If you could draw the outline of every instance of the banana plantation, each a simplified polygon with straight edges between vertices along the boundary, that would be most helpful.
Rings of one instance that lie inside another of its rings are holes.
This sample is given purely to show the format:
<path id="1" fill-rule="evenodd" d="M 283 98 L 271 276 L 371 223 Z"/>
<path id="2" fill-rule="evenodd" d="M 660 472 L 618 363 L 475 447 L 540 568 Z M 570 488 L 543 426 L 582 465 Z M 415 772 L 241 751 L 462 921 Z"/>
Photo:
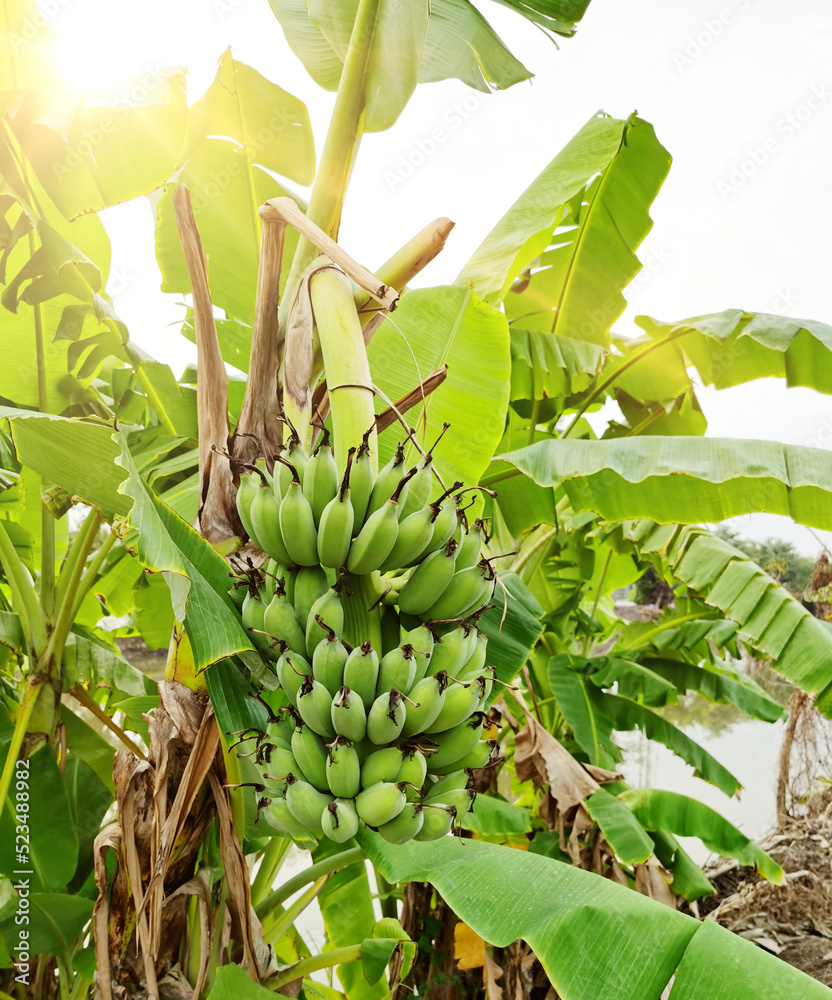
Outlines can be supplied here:
<path id="1" fill-rule="evenodd" d="M 733 769 L 674 720 L 673 708 L 695 696 L 767 725 L 778 742 L 800 710 L 832 717 L 832 638 L 821 580 L 810 603 L 708 524 L 763 510 L 815 529 L 832 529 L 828 452 L 807 446 L 707 437 L 694 383 L 724 389 L 767 376 L 829 394 L 830 325 L 735 309 L 667 322 L 640 315 L 637 336 L 615 331 L 672 157 L 645 118 L 593 114 L 529 185 L 492 199 L 485 239 L 453 233 L 471 251 L 454 281 L 438 285 L 430 275 L 455 223 L 427 203 L 418 233 L 365 210 L 362 225 L 400 247 L 386 261 L 358 259 L 340 222 L 363 136 L 392 130 L 418 87 L 455 78 L 479 96 L 510 89 L 532 75 L 491 24 L 496 11 L 539 28 L 567 51 L 591 0 L 267 0 L 289 47 L 310 78 L 306 95 L 282 90 L 280 65 L 253 67 L 225 52 L 205 93 L 187 93 L 181 69 L 160 74 L 161 94 L 109 107 L 69 101 L 53 66 L 54 31 L 33 0 L 3 0 L 0 159 L 0 992 L 1 1000 L 263 1000 L 276 993 L 306 1000 L 661 1000 L 832 998 L 826 986 L 709 915 L 717 887 L 698 861 L 709 853 L 776 901 L 791 879 L 777 851 L 757 844 L 718 809 L 676 789 L 627 783 L 633 733 L 680 759 L 727 804 L 742 790 Z M 195 345 L 198 361 L 180 374 L 142 349 L 121 317 L 102 212 L 139 198 L 152 207 L 161 288 L 187 304 L 175 336 Z M 626 615 L 620 599 L 648 574 L 665 597 L 650 614 Z M 329 91 L 332 117 L 317 150 L 306 103 Z M 131 650 L 158 651 L 158 670 L 142 669 Z M 782 794 L 782 817 L 809 807 Z"/>

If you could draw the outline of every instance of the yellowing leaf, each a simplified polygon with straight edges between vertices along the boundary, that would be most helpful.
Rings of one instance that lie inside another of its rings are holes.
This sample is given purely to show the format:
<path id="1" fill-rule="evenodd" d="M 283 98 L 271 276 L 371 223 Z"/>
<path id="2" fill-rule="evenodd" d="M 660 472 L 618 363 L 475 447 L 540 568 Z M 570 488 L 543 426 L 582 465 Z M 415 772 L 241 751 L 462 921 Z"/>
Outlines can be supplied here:
<path id="1" fill-rule="evenodd" d="M 464 922 L 460 921 L 456 925 L 454 931 L 454 957 L 457 961 L 458 970 L 466 970 L 483 967 L 486 960 L 486 942 Z"/>

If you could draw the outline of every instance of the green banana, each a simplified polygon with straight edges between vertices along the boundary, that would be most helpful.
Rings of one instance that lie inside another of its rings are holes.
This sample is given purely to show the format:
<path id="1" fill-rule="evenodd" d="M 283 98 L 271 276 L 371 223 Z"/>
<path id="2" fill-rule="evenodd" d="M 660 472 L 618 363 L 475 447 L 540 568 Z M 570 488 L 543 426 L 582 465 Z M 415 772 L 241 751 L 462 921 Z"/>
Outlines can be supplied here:
<path id="1" fill-rule="evenodd" d="M 259 814 L 258 818 L 263 820 L 266 827 L 272 832 L 280 836 L 287 836 L 291 838 L 297 838 L 308 837 L 309 832 L 308 824 L 298 821 L 290 811 L 285 799 L 281 798 L 270 800 L 266 798 L 258 801 Z"/>
<path id="2" fill-rule="evenodd" d="M 455 763 L 469 754 L 479 741 L 483 730 L 483 716 L 479 714 L 474 716 L 465 723 L 445 732 L 432 737 L 437 745 L 437 749 L 427 762 L 428 772 L 433 773 L 447 774 L 452 770 L 459 770 Z"/>
<path id="3" fill-rule="evenodd" d="M 351 546 L 346 566 L 349 572 L 359 576 L 379 569 L 387 558 L 395 542 L 398 530 L 398 499 L 402 490 L 414 473 L 413 469 L 401 479 L 389 500 L 367 518 Z"/>
<path id="4" fill-rule="evenodd" d="M 269 486 L 263 485 L 258 490 L 251 503 L 250 516 L 258 547 L 278 563 L 284 565 L 289 565 L 294 562 L 284 545 L 279 522 L 279 504 Z"/>
<path id="5" fill-rule="evenodd" d="M 365 706 L 370 705 L 374 702 L 379 668 L 379 658 L 368 639 L 349 653 L 344 669 L 343 683 L 359 696 Z"/>
<path id="6" fill-rule="evenodd" d="M 263 578 L 263 583 L 260 589 L 260 596 L 266 605 L 274 595 L 276 588 L 277 577 L 284 577 L 285 568 L 270 558 L 261 570 Z"/>
<path id="7" fill-rule="evenodd" d="M 421 842 L 436 840 L 450 833 L 457 815 L 456 807 L 436 802 L 432 804 L 424 804 L 422 828 L 414 835 L 414 840 Z"/>
<path id="8" fill-rule="evenodd" d="M 443 671 L 450 677 L 456 677 L 463 667 L 469 656 L 468 638 L 472 631 L 468 626 L 456 626 L 439 638 L 433 648 L 429 668 L 431 673 Z"/>
<path id="9" fill-rule="evenodd" d="M 333 798 L 330 794 L 318 790 L 313 785 L 298 778 L 294 775 L 290 774 L 287 779 L 287 785 L 285 799 L 291 814 L 298 822 L 304 825 L 307 831 L 317 833 L 321 832 L 321 818 L 323 810 Z"/>
<path id="10" fill-rule="evenodd" d="M 299 768 L 303 773 L 308 781 L 321 791 L 329 791 L 327 779 L 326 765 L 327 759 L 327 749 L 322 739 L 307 725 L 297 726 L 292 736 L 291 743 L 292 752 Z"/>
<path id="11" fill-rule="evenodd" d="M 297 773 L 298 768 L 303 769 L 296 759 L 292 750 L 273 745 L 266 751 L 264 763 L 268 766 L 268 772 L 263 775 L 265 781 L 283 783 L 287 774 L 292 773 Z"/>
<path id="12" fill-rule="evenodd" d="M 279 501 L 283 499 L 296 471 L 298 480 L 303 481 L 306 466 L 309 460 L 307 454 L 300 444 L 299 440 L 294 430 L 282 455 L 276 457 L 273 479 L 273 488 L 275 497 Z M 283 460 L 278 462 L 279 457 Z"/>
<path id="13" fill-rule="evenodd" d="M 344 611 L 340 596 L 341 584 L 336 584 L 325 592 L 313 605 L 309 613 L 306 624 L 306 646 L 309 657 L 313 655 L 318 643 L 327 637 L 329 628 L 339 635 L 343 632 L 344 620 Z"/>
<path id="14" fill-rule="evenodd" d="M 398 690 L 394 689 L 377 696 L 369 711 L 367 721 L 367 735 L 372 742 L 379 746 L 389 744 L 398 738 L 404 725 L 406 713 L 401 694 Z"/>
<path id="15" fill-rule="evenodd" d="M 305 633 L 311 609 L 317 600 L 328 590 L 329 586 L 325 572 L 320 565 L 313 566 L 301 566 L 295 573 L 294 594 L 292 601 L 297 619 L 301 628 Z"/>
<path id="16" fill-rule="evenodd" d="M 475 566 L 481 557 L 483 545 L 487 543 L 488 537 L 483 519 L 477 518 L 470 527 L 464 538 L 457 557 L 456 572 Z"/>
<path id="17" fill-rule="evenodd" d="M 435 501 L 429 505 L 432 512 L 432 537 L 421 554 L 420 558 L 424 558 L 428 554 L 445 546 L 460 522 L 457 501 L 449 494 L 462 485 L 460 481 L 457 481 Z"/>
<path id="18" fill-rule="evenodd" d="M 481 606 L 490 594 L 489 588 L 493 587 L 494 573 L 489 563 L 483 559 L 476 566 L 454 573 L 443 592 L 427 610 L 426 614 L 436 621 L 462 615 L 468 608 Z"/>
<path id="19" fill-rule="evenodd" d="M 357 795 L 360 788 L 360 767 L 357 753 L 348 739 L 338 736 L 328 747 L 328 755 L 326 765 L 326 776 L 330 791 L 337 797 L 350 799 Z"/>
<path id="20" fill-rule="evenodd" d="M 481 686 L 481 692 L 480 707 L 483 707 L 487 702 L 491 694 L 496 676 L 496 666 L 488 666 L 483 668 L 481 673 L 476 677 L 472 679 Z"/>
<path id="21" fill-rule="evenodd" d="M 287 652 L 282 655 L 278 661 L 276 671 L 280 685 L 292 705 L 297 707 L 297 700 L 302 686 L 307 679 L 313 680 L 311 666 L 301 655 Z"/>
<path id="22" fill-rule="evenodd" d="M 483 588 L 469 605 L 462 609 L 460 613 L 460 617 L 469 618 L 483 611 L 485 607 L 492 599 L 496 585 L 496 576 L 492 575 L 490 579 L 486 577 Z"/>
<path id="23" fill-rule="evenodd" d="M 433 452 L 450 426 L 449 422 L 445 423 L 435 443 L 427 453 L 423 455 L 421 462 L 417 464 L 417 473 L 411 483 L 409 494 L 402 513 L 403 518 L 408 517 L 425 506 L 431 493 L 432 485 L 432 464 Z"/>
<path id="24" fill-rule="evenodd" d="M 417 666 L 414 650 L 410 643 L 397 647 L 384 655 L 380 662 L 379 673 L 377 685 L 377 693 L 387 692 L 394 688 L 405 693 L 409 692 L 414 679 Z"/>
<path id="25" fill-rule="evenodd" d="M 324 686 L 312 678 L 306 677 L 302 685 L 297 698 L 297 709 L 304 722 L 316 733 L 320 736 L 330 739 L 336 735 L 331 720 L 331 708 L 332 700 L 330 694 Z"/>
<path id="26" fill-rule="evenodd" d="M 329 802 L 322 813 L 321 826 L 324 834 L 331 840 L 337 843 L 344 843 L 352 838 L 357 834 L 359 826 L 359 819 L 352 802 L 346 799 L 337 798 L 334 802 Z"/>
<path id="27" fill-rule="evenodd" d="M 420 621 L 419 624 L 407 630 L 403 628 L 402 642 L 411 644 L 416 652 L 424 655 L 429 659 L 432 653 L 434 644 L 436 640 L 435 633 L 432 625 Z"/>
<path id="28" fill-rule="evenodd" d="M 447 676 L 443 671 L 420 680 L 411 690 L 410 697 L 417 704 L 408 708 L 401 736 L 407 739 L 420 733 L 429 732 L 429 728 L 442 710 L 446 699 Z"/>
<path id="29" fill-rule="evenodd" d="M 458 679 L 463 682 L 476 681 L 483 681 L 481 687 L 486 690 L 481 690 L 481 697 L 487 697 L 491 690 L 496 673 L 496 668 L 485 666 L 488 640 L 485 634 L 474 630 L 477 637 L 474 649 L 459 672 Z"/>
<path id="30" fill-rule="evenodd" d="M 435 639 L 432 625 L 423 623 L 416 627 L 404 632 L 402 645 L 409 644 L 413 646 L 415 654 L 416 668 L 412 684 L 416 684 L 424 678 L 428 672 Z"/>
<path id="31" fill-rule="evenodd" d="M 379 834 L 387 841 L 394 844 L 403 844 L 414 838 L 421 830 L 424 822 L 423 807 L 419 802 L 407 804 L 403 810 L 393 819 L 378 827 Z"/>
<path id="32" fill-rule="evenodd" d="M 433 531 L 432 511 L 429 507 L 425 507 L 406 517 L 400 519 L 396 540 L 381 569 L 384 573 L 395 568 L 406 567 L 417 561 L 432 539 Z"/>
<path id="33" fill-rule="evenodd" d="M 314 453 L 308 460 L 303 476 L 303 493 L 310 505 L 316 528 L 318 526 L 325 508 L 335 497 L 338 492 L 338 471 L 332 449 L 329 443 L 329 431 L 324 427 L 323 436 Z"/>
<path id="34" fill-rule="evenodd" d="M 476 794 L 476 787 L 472 775 L 460 769 L 437 780 L 428 790 L 425 797 L 426 803 L 442 802 L 447 804 L 459 792 L 466 792 L 469 800 L 461 811 L 467 811 Z"/>
<path id="35" fill-rule="evenodd" d="M 279 741 L 290 746 L 292 736 L 296 727 L 295 721 L 288 710 L 282 709 L 280 712 L 269 720 L 266 730 L 267 736 L 273 742 Z"/>
<path id="36" fill-rule="evenodd" d="M 318 555 L 322 565 L 337 569 L 342 567 L 347 563 L 355 522 L 355 514 L 351 499 L 350 474 L 354 449 L 349 449 L 347 465 L 340 487 L 324 509 L 320 519 L 317 542 Z"/>
<path id="37" fill-rule="evenodd" d="M 425 728 L 424 732 L 428 734 L 441 733 L 459 726 L 467 720 L 477 708 L 481 695 L 481 688 L 475 683 L 466 684 L 458 683 L 451 685 L 445 693 L 445 700 L 442 709 L 431 724 Z"/>
<path id="38" fill-rule="evenodd" d="M 407 803 L 404 784 L 400 785 L 393 782 L 383 782 L 374 785 L 360 792 L 355 798 L 355 806 L 359 817 L 370 827 L 377 828 L 394 819 L 405 807 Z"/>
<path id="39" fill-rule="evenodd" d="M 396 781 L 407 782 L 417 789 L 421 789 L 426 779 L 427 772 L 426 757 L 418 748 L 407 748 L 404 753 L 399 771 L 396 777 Z"/>
<path id="40" fill-rule="evenodd" d="M 402 611 L 411 614 L 423 614 L 434 604 L 452 579 L 454 572 L 456 545 L 451 539 L 443 548 L 429 554 L 415 569 L 402 588 L 399 595 L 399 606 Z"/>
<path id="41" fill-rule="evenodd" d="M 306 653 L 306 640 L 303 632 L 298 624 L 293 608 L 286 596 L 282 579 L 278 580 L 275 594 L 264 612 L 264 622 L 263 627 L 267 633 L 276 639 L 283 640 L 292 651 L 302 656 Z"/>
<path id="42" fill-rule="evenodd" d="M 354 511 L 354 522 L 356 527 L 363 525 L 373 485 L 374 475 L 370 452 L 369 439 L 375 428 L 373 425 L 365 434 L 356 454 L 352 469 L 351 480 L 351 499 Z"/>
<path id="43" fill-rule="evenodd" d="M 344 683 L 344 668 L 349 654 L 343 643 L 334 632 L 326 626 L 328 631 L 326 637 L 318 644 L 313 653 L 312 660 L 312 669 L 314 678 L 324 685 L 332 697 L 336 695 Z"/>
<path id="44" fill-rule="evenodd" d="M 270 641 L 267 635 L 262 634 L 266 631 L 264 620 L 266 608 L 257 595 L 248 593 L 244 599 L 241 611 L 242 622 L 247 634 L 256 648 L 264 652 L 268 651 Z"/>
<path id="45" fill-rule="evenodd" d="M 493 762 L 499 752 L 499 745 L 496 740 L 478 741 L 467 754 L 452 763 L 453 768 L 473 769 L 484 768 Z"/>
<path id="46" fill-rule="evenodd" d="M 397 776 L 403 761 L 402 751 L 397 747 L 385 747 L 369 754 L 361 766 L 361 784 L 364 789 L 383 782 L 392 782 L 399 780 Z"/>
<path id="47" fill-rule="evenodd" d="M 244 528 L 249 537 L 258 545 L 252 524 L 250 515 L 252 502 L 259 488 L 259 484 L 255 479 L 255 474 L 251 473 L 240 477 L 239 484 L 235 500 L 237 511 Z"/>
<path id="48" fill-rule="evenodd" d="M 331 719 L 334 730 L 339 737 L 344 737 L 351 741 L 359 742 L 365 738 L 367 725 L 366 712 L 362 698 L 347 686 L 343 686 L 333 700 L 331 710 Z"/>
<path id="49" fill-rule="evenodd" d="M 293 563 L 310 566 L 318 564 L 317 543 L 317 533 L 312 510 L 308 500 L 304 495 L 297 470 L 292 466 L 293 479 L 280 502 L 279 519 L 280 530 L 285 547 Z M 286 462 L 278 456 L 281 462 Z"/>
<path id="50" fill-rule="evenodd" d="M 378 474 L 373 485 L 366 512 L 365 519 L 383 506 L 391 497 L 403 475 L 404 469 L 404 444 L 400 442 L 396 452 L 387 464 Z M 406 499 L 407 487 L 399 496 L 400 510 Z"/>

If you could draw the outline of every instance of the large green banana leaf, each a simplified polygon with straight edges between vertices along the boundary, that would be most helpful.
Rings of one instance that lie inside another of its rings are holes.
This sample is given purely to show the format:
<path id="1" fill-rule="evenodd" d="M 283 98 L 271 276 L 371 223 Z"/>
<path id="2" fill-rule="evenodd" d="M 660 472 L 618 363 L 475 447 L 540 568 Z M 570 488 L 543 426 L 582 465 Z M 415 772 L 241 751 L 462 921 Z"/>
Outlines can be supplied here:
<path id="1" fill-rule="evenodd" d="M 504 947 L 520 937 L 529 943 L 543 965 L 549 979 L 563 1000 L 657 1000 L 675 973 L 671 1000 L 758 1000 L 762 997 L 821 1000 L 832 995 L 824 986 L 713 923 L 697 921 L 597 875 L 536 854 L 470 840 L 459 842 L 449 838 L 426 844 L 388 845 L 379 835 L 363 831 L 359 839 L 370 859 L 388 880 L 431 882 L 458 916 L 490 944 Z"/>
<path id="2" fill-rule="evenodd" d="M 130 503 L 118 490 L 125 477 L 124 471 L 114 464 L 120 452 L 112 437 L 112 426 L 101 421 L 87 420 L 71 420 L 30 411 L 5 407 L 0 409 L 0 418 L 8 419 L 19 458 L 24 465 L 43 476 L 47 482 L 55 482 L 74 496 L 101 509 L 106 516 L 124 516 L 130 508 Z M 79 460 L 79 455 L 84 457 L 83 465 Z"/>
<path id="3" fill-rule="evenodd" d="M 655 846 L 653 841 L 630 809 L 616 796 L 602 786 L 584 800 L 584 805 L 588 814 L 598 825 L 619 860 L 624 864 L 630 866 L 645 862 L 653 855 Z"/>
<path id="4" fill-rule="evenodd" d="M 28 819 L 14 812 L 13 797 L 8 796 L 0 813 L 0 873 L 8 878 L 19 867 L 32 868 L 30 888 L 37 892 L 57 892 L 64 888 L 73 876 L 78 858 L 78 834 L 73 822 L 65 783 L 54 756 L 48 747 L 42 746 L 29 757 L 28 778 Z M 25 866 L 16 863 L 15 839 L 16 815 L 18 820 L 29 824 L 29 859 Z M 0 710 L 0 756 L 5 764 L 14 726 L 3 706 Z"/>
<path id="5" fill-rule="evenodd" d="M 763 377 L 785 378 L 787 386 L 806 386 L 825 393 L 832 393 L 832 366 L 829 361 L 832 348 L 832 326 L 815 321 L 731 309 L 723 312 L 695 317 L 671 323 L 662 322 L 646 316 L 636 317 L 636 321 L 653 341 L 673 339 L 666 349 L 674 351 L 683 363 L 694 366 L 705 383 L 722 389 Z"/>
<path id="6" fill-rule="evenodd" d="M 600 369 L 604 353 L 598 345 L 534 329 L 521 329 L 513 325 L 510 330 L 512 359 L 511 380 L 511 396 L 513 400 L 561 399 L 583 392 L 589 388 Z"/>
<path id="7" fill-rule="evenodd" d="M 622 291 L 642 267 L 634 253 L 652 225 L 648 211 L 668 171 L 671 157 L 658 141 L 651 125 L 634 116 L 625 121 L 602 116 L 591 119 L 531 184 L 493 229 L 458 276 L 457 283 L 471 285 L 486 301 L 499 302 L 505 297 L 507 314 L 521 327 L 543 329 L 569 338 L 607 345 L 610 326 L 626 308 Z M 534 266 L 520 293 L 507 294 L 513 282 L 530 265 Z"/>
<path id="8" fill-rule="evenodd" d="M 253 648 L 228 597 L 228 565 L 221 556 L 144 483 L 140 475 L 122 431 L 114 432 L 102 422 L 76 421 L 9 409 L 0 412 L 11 419 L 15 442 L 22 462 L 50 482 L 55 482 L 80 499 L 99 507 L 107 516 L 126 517 L 128 524 L 138 532 L 138 560 L 148 571 L 163 573 L 170 590 L 174 617 L 186 625 L 198 670 L 225 656 L 240 654 L 243 658 Z M 84 455 L 96 474 L 78 465 L 78 455 Z M 257 668 L 261 660 L 252 653 L 251 663 Z"/>
<path id="9" fill-rule="evenodd" d="M 393 315 L 385 321 L 371 342 L 368 352 L 373 381 L 394 402 L 438 368 L 448 365 L 447 379 L 422 403 L 412 408 L 405 418 L 417 431 L 417 438 L 427 450 L 438 437 L 446 421 L 451 425 L 435 452 L 436 465 L 449 487 L 457 479 L 469 486 L 479 482 L 502 436 L 509 397 L 510 350 L 506 317 L 480 300 L 472 291 L 452 285 L 408 292 Z M 396 423 L 379 441 L 380 464 L 387 461 L 406 432 Z M 379 396 L 376 409 L 383 410 L 388 404 Z M 411 446 L 408 456 L 415 457 Z"/>
<path id="10" fill-rule="evenodd" d="M 664 745 L 694 769 L 694 775 L 713 784 L 730 797 L 743 787 L 737 778 L 699 744 L 673 723 L 645 706 L 620 695 L 604 692 L 602 698 L 604 712 L 613 720 L 613 728 L 622 731 L 641 729 L 648 738 Z"/>
<path id="11" fill-rule="evenodd" d="M 800 688 L 818 694 L 816 706 L 827 715 L 832 713 L 832 627 L 814 616 L 741 551 L 699 527 L 658 526 L 647 520 L 625 525 L 624 536 L 646 558 L 652 558 L 671 575 L 740 626 L 739 636 L 757 653 L 770 658 L 772 667 Z"/>
<path id="12" fill-rule="evenodd" d="M 618 797 L 631 811 L 640 824 L 647 830 L 666 830 L 676 835 L 697 837 L 713 852 L 721 856 L 735 858 L 743 865 L 756 867 L 762 876 L 773 882 L 780 882 L 783 872 L 770 856 L 717 812 L 699 801 L 675 792 L 657 789 L 633 788 L 622 792 Z"/>
<path id="13" fill-rule="evenodd" d="M 365 96 L 367 107 L 363 128 L 370 132 L 389 128 L 397 119 L 418 84 L 457 78 L 474 89 L 487 93 L 491 88 L 504 89 L 528 78 L 533 74 L 512 54 L 474 3 L 469 0 L 415 0 L 403 5 L 395 0 L 381 0 L 374 28 L 375 37 L 366 79 Z M 337 90 L 359 0 L 268 0 L 290 46 L 315 81 L 327 90 Z M 590 2 L 584 0 L 496 0 L 544 29 L 565 36 L 573 35 Z"/>
<path id="14" fill-rule="evenodd" d="M 162 291 L 189 293 L 191 289 L 176 225 L 172 201 L 174 189 L 183 182 L 189 188 L 194 215 L 209 262 L 208 280 L 213 303 L 231 316 L 250 325 L 253 321 L 261 227 L 257 209 L 267 200 L 291 193 L 273 177 L 273 173 L 306 184 L 314 177 L 315 161 L 312 134 L 305 104 L 226 52 L 220 59 L 217 76 L 203 99 L 190 108 L 185 145 L 176 168 L 157 207 L 156 254 L 163 279 Z M 284 269 L 288 271 L 297 241 L 297 233 L 289 227 L 284 248 Z"/>
<path id="15" fill-rule="evenodd" d="M 648 436 L 595 441 L 566 439 L 545 441 L 497 457 L 544 487 L 563 486 L 574 509 L 595 511 L 610 522 L 642 517 L 661 523 L 715 522 L 750 511 L 783 514 L 799 523 L 821 528 L 832 528 L 832 458 L 822 449 L 763 441 L 669 436 Z"/>
<path id="16" fill-rule="evenodd" d="M 15 126 L 24 154 L 52 199 L 64 215 L 70 219 L 147 194 L 162 186 L 173 168 L 182 142 L 187 112 L 183 70 L 151 70 L 133 90 L 144 95 L 136 106 L 100 107 L 79 107 L 59 134 L 53 127 L 54 117 L 48 104 L 40 115 L 25 121 L 25 128 Z"/>

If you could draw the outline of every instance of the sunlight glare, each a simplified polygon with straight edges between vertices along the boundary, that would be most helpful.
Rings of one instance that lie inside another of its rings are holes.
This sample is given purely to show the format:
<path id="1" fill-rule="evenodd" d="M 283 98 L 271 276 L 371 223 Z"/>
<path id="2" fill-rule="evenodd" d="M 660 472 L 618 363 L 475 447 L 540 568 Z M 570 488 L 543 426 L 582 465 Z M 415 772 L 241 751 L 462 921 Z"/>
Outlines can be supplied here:
<path id="1" fill-rule="evenodd" d="M 158 1 L 142 4 L 141 15 L 125 16 L 127 5 L 100 0 L 74 0 L 71 12 L 61 10 L 52 22 L 57 34 L 56 52 L 60 71 L 70 88 L 86 91 L 88 104 L 131 105 L 147 103 L 150 80 L 162 82 L 161 71 L 167 66 L 165 36 L 172 28 L 159 11 L 158 18 L 153 8 L 162 6 Z"/>

